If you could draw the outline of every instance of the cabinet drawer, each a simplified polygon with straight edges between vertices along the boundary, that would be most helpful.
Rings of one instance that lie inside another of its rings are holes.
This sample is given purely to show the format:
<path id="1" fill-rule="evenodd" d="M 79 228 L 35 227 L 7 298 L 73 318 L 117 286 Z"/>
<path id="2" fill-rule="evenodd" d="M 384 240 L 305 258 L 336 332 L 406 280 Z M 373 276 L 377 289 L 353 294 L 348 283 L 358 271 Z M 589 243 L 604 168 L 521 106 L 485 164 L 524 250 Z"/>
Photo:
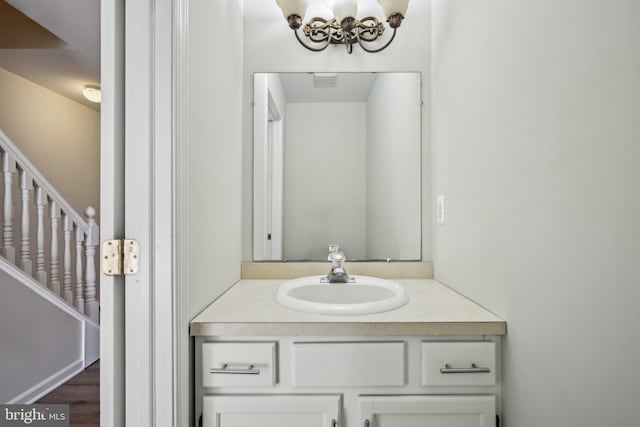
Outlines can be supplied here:
<path id="1" fill-rule="evenodd" d="M 423 342 L 421 360 L 422 375 L 421 382 L 422 386 L 487 386 L 495 384 L 495 370 L 496 366 L 495 355 L 495 342 Z"/>
<path id="2" fill-rule="evenodd" d="M 272 342 L 262 343 L 204 343 L 202 349 L 203 387 L 248 386 L 271 386 L 275 384 L 277 367 L 276 356 L 276 343 Z"/>
<path id="3" fill-rule="evenodd" d="M 340 342 L 336 343 L 293 343 L 293 386 L 298 387 L 347 386 L 401 386 L 405 384 L 405 342 L 365 342 L 351 343 Z"/>

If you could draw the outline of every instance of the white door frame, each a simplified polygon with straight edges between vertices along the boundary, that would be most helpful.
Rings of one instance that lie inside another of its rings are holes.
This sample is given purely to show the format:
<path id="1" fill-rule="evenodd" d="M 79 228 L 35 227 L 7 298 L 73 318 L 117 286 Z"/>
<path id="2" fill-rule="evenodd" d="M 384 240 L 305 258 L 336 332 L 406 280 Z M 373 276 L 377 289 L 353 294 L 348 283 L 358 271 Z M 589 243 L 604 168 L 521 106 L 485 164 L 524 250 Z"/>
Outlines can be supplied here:
<path id="1" fill-rule="evenodd" d="M 254 209 L 253 226 L 253 260 L 281 260 L 283 251 L 282 219 L 283 211 L 282 201 L 283 197 L 283 112 L 279 111 L 278 107 L 272 96 L 269 86 L 267 74 L 254 74 L 254 119 L 253 126 L 254 132 L 253 157 L 254 175 L 253 205 Z M 272 235 L 272 241 L 267 241 L 267 235 L 270 231 Z"/>
<path id="2" fill-rule="evenodd" d="M 140 242 L 139 272 L 124 279 L 102 277 L 102 360 L 101 385 L 101 426 L 182 426 L 188 423 L 188 353 L 188 331 L 185 327 L 186 291 L 177 288 L 176 249 L 178 216 L 176 186 L 180 155 L 174 155 L 186 105 L 182 100 L 185 58 L 186 4 L 185 0 L 148 0 L 144 1 L 102 0 L 102 83 L 105 101 L 102 106 L 102 209 L 103 239 L 125 237 Z"/>
<path id="3" fill-rule="evenodd" d="M 125 279 L 125 309 L 126 327 L 125 350 L 126 425 L 140 427 L 171 426 L 176 424 L 174 406 L 174 331 L 175 315 L 173 294 L 174 232 L 173 173 L 174 113 L 174 65 L 173 61 L 174 41 L 174 4 L 172 0 L 126 1 L 125 18 L 125 212 L 125 227 L 127 238 L 137 240 L 140 247 L 139 272 Z"/>
<path id="4" fill-rule="evenodd" d="M 283 154 L 283 116 L 273 98 L 270 89 L 268 95 L 269 123 L 269 151 L 268 155 L 269 161 L 269 173 L 267 177 L 269 184 L 267 212 L 269 231 L 272 235 L 272 239 L 268 241 L 269 249 L 266 251 L 268 255 L 265 259 L 272 260 L 283 260 L 283 216 L 284 212 L 283 199 L 283 177 L 284 173 Z"/>
<path id="5" fill-rule="evenodd" d="M 124 237 L 124 31 L 124 0 L 101 0 L 101 84 L 102 90 L 100 147 L 101 151 L 100 220 L 100 241 Z M 124 363 L 124 277 L 100 275 L 100 321 L 101 325 L 100 338 L 100 400 L 101 404 L 100 419 L 100 426 L 124 426 L 125 408 Z"/>

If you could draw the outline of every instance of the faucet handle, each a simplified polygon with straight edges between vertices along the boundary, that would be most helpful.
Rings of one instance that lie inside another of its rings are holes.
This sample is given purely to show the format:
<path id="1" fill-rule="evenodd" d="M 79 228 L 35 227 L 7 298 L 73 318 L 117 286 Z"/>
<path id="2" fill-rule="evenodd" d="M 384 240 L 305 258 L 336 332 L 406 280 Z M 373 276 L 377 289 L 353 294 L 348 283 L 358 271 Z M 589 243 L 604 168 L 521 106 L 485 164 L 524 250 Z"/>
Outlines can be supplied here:
<path id="1" fill-rule="evenodd" d="M 327 259 L 329 261 L 330 261 L 335 264 L 336 262 L 340 262 L 340 260 L 344 258 L 344 255 L 340 249 L 338 244 L 330 244 L 329 247 L 329 253 Z"/>
<path id="2" fill-rule="evenodd" d="M 337 244 L 329 244 L 329 254 L 327 258 L 332 263 L 334 267 L 341 267 L 346 259 L 344 253 L 340 249 Z"/>

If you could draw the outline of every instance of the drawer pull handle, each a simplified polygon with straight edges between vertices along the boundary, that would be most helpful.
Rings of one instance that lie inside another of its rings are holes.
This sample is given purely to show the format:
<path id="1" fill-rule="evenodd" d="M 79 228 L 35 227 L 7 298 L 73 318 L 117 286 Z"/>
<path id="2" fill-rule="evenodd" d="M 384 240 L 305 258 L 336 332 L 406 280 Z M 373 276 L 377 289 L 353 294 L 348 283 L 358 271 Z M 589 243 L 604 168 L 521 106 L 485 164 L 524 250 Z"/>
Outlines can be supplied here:
<path id="1" fill-rule="evenodd" d="M 486 367 L 479 367 L 474 363 L 472 363 L 470 368 L 452 368 L 450 364 L 445 364 L 445 367 L 440 369 L 440 374 L 446 374 L 469 373 L 489 373 L 491 372 L 490 368 Z"/>
<path id="2" fill-rule="evenodd" d="M 254 368 L 254 365 L 250 365 L 245 369 L 230 369 L 227 364 L 223 364 L 221 368 L 217 368 L 210 369 L 210 374 L 232 374 L 255 375 L 260 375 L 260 369 Z"/>

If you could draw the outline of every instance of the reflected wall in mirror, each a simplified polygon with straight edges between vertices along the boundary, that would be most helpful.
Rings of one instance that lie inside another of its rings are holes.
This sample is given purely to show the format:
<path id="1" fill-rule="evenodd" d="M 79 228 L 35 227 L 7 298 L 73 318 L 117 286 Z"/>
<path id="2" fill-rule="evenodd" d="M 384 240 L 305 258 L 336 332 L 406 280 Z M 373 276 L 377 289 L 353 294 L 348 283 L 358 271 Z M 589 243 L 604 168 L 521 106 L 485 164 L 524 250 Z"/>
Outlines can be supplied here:
<path id="1" fill-rule="evenodd" d="M 280 260 L 295 261 L 310 260 L 327 261 L 328 244 L 338 243 L 349 260 L 421 260 L 421 88 L 420 73 L 255 73 L 254 78 L 254 227 L 253 248 L 255 261 Z"/>

